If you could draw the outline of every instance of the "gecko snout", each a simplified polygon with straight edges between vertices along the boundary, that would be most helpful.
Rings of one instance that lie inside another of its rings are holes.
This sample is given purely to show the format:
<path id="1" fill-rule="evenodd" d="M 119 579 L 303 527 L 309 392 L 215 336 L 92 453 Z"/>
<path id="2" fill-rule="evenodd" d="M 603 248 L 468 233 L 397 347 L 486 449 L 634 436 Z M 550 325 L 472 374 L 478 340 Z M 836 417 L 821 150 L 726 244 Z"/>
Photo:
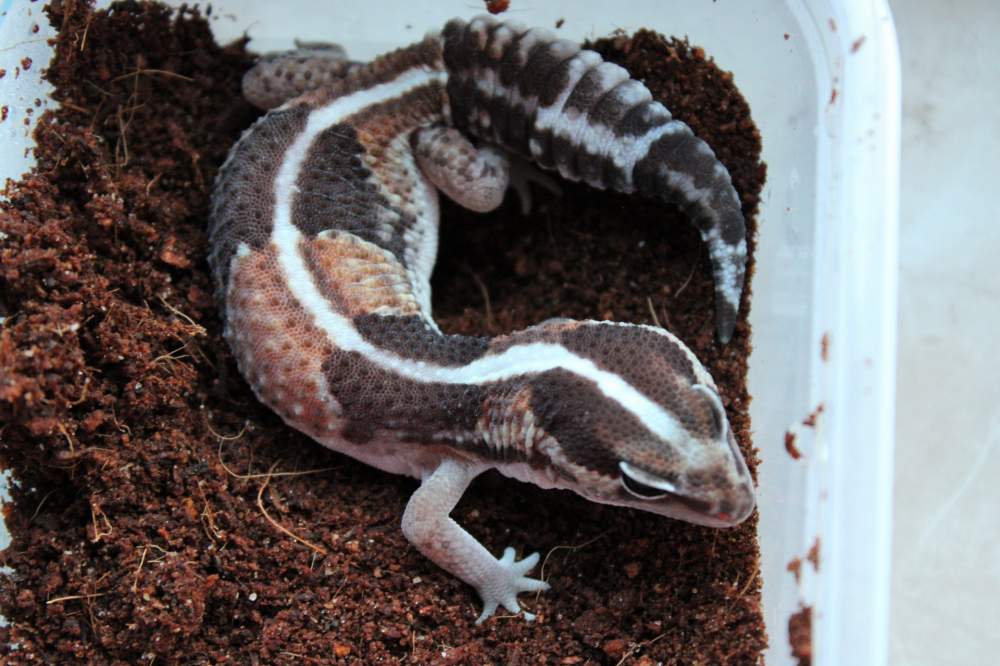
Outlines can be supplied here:
<path id="1" fill-rule="evenodd" d="M 623 450 L 625 460 L 619 462 L 620 482 L 626 494 L 633 499 L 632 504 L 644 509 L 715 527 L 725 527 L 738 524 L 747 518 L 755 507 L 755 493 L 752 479 L 729 422 L 720 396 L 715 388 L 704 384 L 692 384 L 690 388 L 687 416 L 695 426 L 685 433 L 678 433 L 675 440 L 660 440 L 659 445 L 634 451 L 638 456 L 628 456 L 629 449 Z"/>

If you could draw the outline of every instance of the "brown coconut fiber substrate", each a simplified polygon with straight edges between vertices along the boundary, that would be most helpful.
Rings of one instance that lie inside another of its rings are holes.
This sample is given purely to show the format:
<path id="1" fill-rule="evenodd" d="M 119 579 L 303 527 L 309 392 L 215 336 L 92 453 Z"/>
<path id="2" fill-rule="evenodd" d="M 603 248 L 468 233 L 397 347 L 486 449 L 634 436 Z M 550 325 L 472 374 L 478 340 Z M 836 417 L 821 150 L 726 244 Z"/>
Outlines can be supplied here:
<path id="1" fill-rule="evenodd" d="M 257 115 L 239 96 L 240 77 L 253 60 L 242 44 L 216 46 L 205 18 L 190 10 L 176 14 L 155 4 L 124 2 L 108 14 L 68 0 L 54 3 L 48 15 L 59 31 L 49 77 L 63 106 L 38 123 L 38 168 L 9 189 L 0 222 L 0 457 L 15 479 L 5 513 L 13 541 L 1 559 L 13 572 L 0 577 L 0 610 L 10 623 L 0 630 L 3 663 L 237 663 L 701 664 L 756 663 L 766 641 L 761 615 L 756 516 L 734 530 L 702 528 L 640 512 L 592 504 L 568 492 L 545 491 L 491 474 L 476 481 L 453 515 L 495 554 L 511 543 L 524 552 L 541 551 L 551 592 L 520 597 L 537 621 L 501 615 L 475 627 L 480 602 L 471 588 L 439 569 L 408 545 L 398 526 L 415 481 L 374 471 L 297 434 L 255 401 L 222 340 L 206 262 L 206 218 L 212 181 L 231 144 Z M 688 343 L 714 374 L 751 470 L 758 464 L 749 436 L 747 295 L 733 341 L 721 349 L 713 340 L 713 289 L 707 254 L 690 222 L 675 208 L 565 183 L 561 199 L 539 192 L 533 213 L 523 218 L 514 200 L 485 217 L 444 204 L 441 253 L 433 284 L 435 313 L 443 331 L 495 335 L 558 316 L 661 323 Z M 757 132 L 736 86 L 697 48 L 644 31 L 600 40 L 594 48 L 640 77 L 671 110 L 710 143 L 732 174 L 752 230 L 764 174 Z"/>

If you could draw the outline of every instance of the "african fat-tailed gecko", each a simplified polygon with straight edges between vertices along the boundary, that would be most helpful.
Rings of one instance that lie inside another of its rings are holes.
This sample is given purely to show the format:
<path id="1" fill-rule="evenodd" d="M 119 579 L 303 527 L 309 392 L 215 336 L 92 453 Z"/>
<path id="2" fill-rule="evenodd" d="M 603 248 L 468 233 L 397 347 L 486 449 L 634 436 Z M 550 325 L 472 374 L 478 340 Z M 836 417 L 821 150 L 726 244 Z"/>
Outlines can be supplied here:
<path id="1" fill-rule="evenodd" d="M 479 623 L 501 606 L 518 613 L 518 592 L 546 589 L 546 583 L 525 576 L 538 561 L 537 553 L 516 562 L 512 547 L 498 559 L 448 516 L 472 479 L 488 468 L 544 488 L 568 488 L 593 501 L 628 506 L 719 528 L 745 520 L 754 506 L 754 488 L 712 379 L 687 346 L 661 327 L 558 319 L 494 339 L 441 334 L 431 315 L 429 280 L 437 251 L 438 189 L 464 207 L 483 212 L 499 206 L 511 181 L 510 154 L 596 187 L 662 198 L 687 210 L 708 246 L 715 277 L 717 334 L 724 343 L 732 334 L 743 283 L 746 250 L 744 218 L 728 173 L 709 148 L 622 68 L 545 31 L 483 18 L 450 21 L 441 33 L 365 64 L 351 62 L 336 48 L 311 47 L 260 61 L 243 81 L 246 98 L 270 111 L 242 136 L 219 173 L 213 200 L 210 256 L 229 343 L 253 392 L 292 426 L 327 446 L 383 470 L 422 480 L 403 513 L 402 532 L 421 553 L 477 589 L 484 605 Z"/>

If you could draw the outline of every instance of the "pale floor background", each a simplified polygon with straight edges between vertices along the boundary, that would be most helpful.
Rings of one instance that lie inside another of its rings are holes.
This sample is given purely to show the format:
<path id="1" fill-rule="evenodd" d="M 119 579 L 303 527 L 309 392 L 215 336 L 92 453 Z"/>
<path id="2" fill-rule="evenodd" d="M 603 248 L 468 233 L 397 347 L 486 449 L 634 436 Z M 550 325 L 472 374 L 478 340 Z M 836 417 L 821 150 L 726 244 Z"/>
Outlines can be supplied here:
<path id="1" fill-rule="evenodd" d="M 1000 4 L 993 0 L 890 0 L 900 41 L 903 88 L 902 179 L 900 246 L 900 301 L 895 505 L 890 662 L 895 666 L 1000 664 L 1000 352 L 995 338 L 1000 325 L 1000 233 L 996 193 L 1000 188 Z"/>

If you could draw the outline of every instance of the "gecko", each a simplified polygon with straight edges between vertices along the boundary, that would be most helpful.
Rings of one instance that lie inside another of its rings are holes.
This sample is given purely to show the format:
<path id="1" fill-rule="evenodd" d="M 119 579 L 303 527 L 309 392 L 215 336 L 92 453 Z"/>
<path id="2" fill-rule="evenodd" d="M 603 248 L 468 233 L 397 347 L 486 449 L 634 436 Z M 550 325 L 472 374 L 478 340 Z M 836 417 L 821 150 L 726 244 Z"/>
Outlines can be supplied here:
<path id="1" fill-rule="evenodd" d="M 253 393 L 292 427 L 328 447 L 381 470 L 420 480 L 402 515 L 402 532 L 420 553 L 476 589 L 482 601 L 481 624 L 500 606 L 519 614 L 518 594 L 548 589 L 548 583 L 529 577 L 539 553 L 518 560 L 512 546 L 497 558 L 449 515 L 473 479 L 487 469 L 544 488 L 568 489 L 594 502 L 629 507 L 712 527 L 733 527 L 755 508 L 755 488 L 713 379 L 688 347 L 660 326 L 556 318 L 493 338 L 444 334 L 432 318 L 429 280 L 437 255 L 440 193 L 473 211 L 497 209 L 511 188 L 527 203 L 531 182 L 545 182 L 544 171 L 599 188 L 651 197 L 675 204 L 688 214 L 708 247 L 714 277 L 717 338 L 723 345 L 732 335 L 742 291 L 747 253 L 745 220 L 728 172 L 709 147 L 624 69 L 579 45 L 542 30 L 484 16 L 468 21 L 453 19 L 438 33 L 365 63 L 351 61 L 339 47 L 300 43 L 294 51 L 262 57 L 243 79 L 244 97 L 267 112 L 235 143 L 217 176 L 210 210 L 209 253 L 226 339 Z"/>

